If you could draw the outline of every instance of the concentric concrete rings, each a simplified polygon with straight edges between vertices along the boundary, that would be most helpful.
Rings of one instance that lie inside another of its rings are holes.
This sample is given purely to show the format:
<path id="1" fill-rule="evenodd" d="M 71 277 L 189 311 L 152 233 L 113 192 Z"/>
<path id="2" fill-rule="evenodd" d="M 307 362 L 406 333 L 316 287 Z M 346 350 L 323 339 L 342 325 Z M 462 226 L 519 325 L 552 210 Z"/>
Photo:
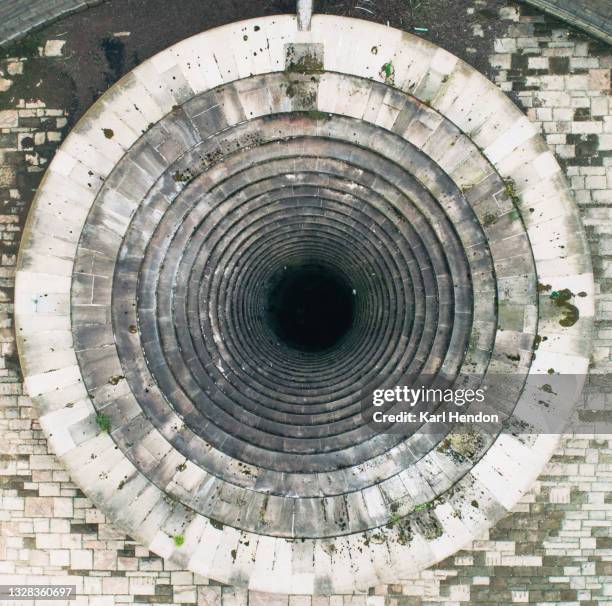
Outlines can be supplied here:
<path id="1" fill-rule="evenodd" d="M 402 578 L 447 556 L 497 521 L 528 488 L 554 449 L 556 437 L 546 434 L 547 415 L 567 416 L 572 407 L 556 405 L 553 393 L 541 410 L 534 394 L 541 373 L 584 372 L 588 363 L 593 289 L 589 258 L 580 222 L 557 163 L 527 119 L 492 84 L 447 52 L 399 31 L 355 20 L 316 16 L 310 32 L 298 32 L 294 17 L 276 17 L 237 23 L 190 38 L 148 60 L 108 91 L 72 131 L 48 170 L 28 220 L 17 278 L 18 338 L 26 382 L 50 442 L 83 490 L 120 525 L 152 550 L 213 579 L 265 591 L 302 593 L 350 591 Z M 469 452 L 457 452 L 452 426 L 438 436 L 412 430 L 378 432 L 362 417 L 363 394 L 383 381 L 423 377 L 450 383 L 465 375 L 488 389 L 494 410 L 529 422 L 529 437 L 498 432 L 478 436 Z M 279 336 L 268 309 L 272 290 L 295 269 L 326 274 L 346 286 L 353 320 L 335 343 L 323 350 L 300 349 Z M 577 294 L 571 323 L 541 285 Z"/>

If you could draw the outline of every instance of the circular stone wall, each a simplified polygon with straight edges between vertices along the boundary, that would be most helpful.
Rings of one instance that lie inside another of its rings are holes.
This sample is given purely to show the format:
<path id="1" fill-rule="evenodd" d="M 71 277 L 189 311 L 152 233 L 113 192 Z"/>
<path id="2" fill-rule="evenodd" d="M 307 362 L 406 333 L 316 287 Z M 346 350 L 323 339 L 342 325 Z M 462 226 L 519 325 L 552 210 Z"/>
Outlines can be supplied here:
<path id="1" fill-rule="evenodd" d="M 27 389 L 38 407 L 42 427 L 77 484 L 117 524 L 155 552 L 205 576 L 262 591 L 300 593 L 355 591 L 401 579 L 446 557 L 483 532 L 510 509 L 537 476 L 555 448 L 556 437 L 546 433 L 551 418 L 565 420 L 579 391 L 542 396 L 542 375 L 587 372 L 594 289 L 583 231 L 559 167 L 532 125 L 494 85 L 452 55 L 416 37 L 389 28 L 350 19 L 315 16 L 310 32 L 298 32 L 295 17 L 274 17 L 237 23 L 190 38 L 146 61 L 107 92 L 72 131 L 49 168 L 30 213 L 19 258 L 16 299 L 17 335 Z M 513 418 L 522 432 L 459 433 L 450 426 L 438 435 L 405 430 L 380 432 L 361 415 L 364 395 L 380 384 L 423 379 L 445 385 L 464 377 L 488 390 L 490 410 Z M 333 319 L 325 329 L 299 303 Z M 549 289 L 565 293 L 562 305 L 551 299 Z"/>

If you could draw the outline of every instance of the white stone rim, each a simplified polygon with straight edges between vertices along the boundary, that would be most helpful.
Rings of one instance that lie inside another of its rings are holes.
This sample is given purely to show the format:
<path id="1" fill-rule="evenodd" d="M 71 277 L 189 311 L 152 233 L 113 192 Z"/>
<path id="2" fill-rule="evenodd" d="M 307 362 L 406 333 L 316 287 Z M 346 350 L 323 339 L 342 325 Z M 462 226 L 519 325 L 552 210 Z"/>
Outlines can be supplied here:
<path id="1" fill-rule="evenodd" d="M 541 151 L 541 139 L 526 117 L 490 82 L 449 53 L 417 37 L 376 24 L 329 16 L 314 16 L 311 31 L 298 32 L 295 17 L 284 16 L 255 19 L 224 26 L 182 41 L 143 63 L 95 103 L 61 146 L 39 189 L 24 231 L 17 272 L 15 311 L 18 343 L 26 388 L 41 411 L 54 410 L 41 416 L 41 426 L 50 436 L 50 444 L 72 473 L 73 478 L 102 510 L 116 509 L 127 499 L 138 498 L 139 511 L 126 510 L 114 519 L 125 529 L 158 554 L 175 559 L 192 570 L 225 582 L 247 584 L 255 590 L 291 593 L 312 593 L 324 587 L 333 592 L 358 590 L 405 577 L 450 555 L 497 520 L 483 520 L 469 528 L 453 515 L 453 509 L 447 502 L 433 509 L 445 530 L 443 537 L 426 542 L 419 539 L 391 554 L 382 546 L 371 545 L 366 556 L 358 556 L 356 537 L 340 537 L 332 554 L 327 540 L 313 541 L 312 548 L 319 563 L 309 571 L 301 560 L 299 544 L 255 534 L 251 542 L 252 562 L 243 553 L 233 566 L 219 545 L 237 545 L 242 533 L 234 528 L 214 529 L 203 516 L 190 517 L 183 547 L 173 545 L 171 527 L 161 528 L 171 510 L 160 492 L 123 457 L 112 453 L 112 439 L 103 433 L 90 441 L 86 448 L 71 449 L 69 425 L 96 414 L 82 384 L 70 338 L 70 305 L 71 247 L 76 250 L 80 228 L 98 191 L 85 187 L 86 167 L 104 177 L 148 124 L 123 123 L 118 108 L 129 103 L 140 89 L 143 95 L 152 81 L 167 82 L 168 72 L 177 65 L 196 94 L 237 78 L 284 69 L 283 45 L 288 42 L 312 42 L 325 44 L 325 69 L 383 81 L 379 66 L 386 61 L 393 62 L 395 85 L 441 112 L 472 138 L 503 177 L 518 182 L 527 173 L 533 185 L 516 190 L 521 197 L 542 212 L 536 222 L 523 205 L 522 214 L 529 233 L 540 282 L 587 293 L 577 304 L 581 318 L 572 328 L 545 326 L 540 334 L 549 338 L 541 344 L 531 374 L 539 374 L 552 368 L 561 373 L 586 374 L 589 360 L 594 286 L 584 233 L 572 231 L 580 224 L 576 208 L 551 151 Z M 461 482 L 467 493 L 480 485 L 507 511 L 532 484 L 555 448 L 556 436 L 541 435 L 528 446 L 510 436 L 502 436 Z M 102 490 L 83 461 L 83 452 L 107 452 L 108 473 L 134 476 L 133 489 L 119 498 Z M 150 122 L 161 118 L 178 100 L 166 93 L 142 110 Z M 230 69 L 193 72 L 184 69 L 185 63 L 207 55 Z M 111 142 L 103 137 L 103 129 L 114 123 L 120 125 L 123 139 Z M 473 126 L 474 108 L 483 108 L 486 100 L 488 111 L 484 123 Z M 549 244 L 546 230 L 537 230 L 546 223 L 560 235 L 555 244 Z M 71 408 L 56 408 L 62 392 L 76 402 Z M 266 38 L 269 54 L 252 55 Z M 342 556 L 347 548 L 358 561 L 350 566 Z M 51 343 L 63 344 L 53 355 L 45 355 Z M 245 45 L 244 32 L 258 26 L 260 37 L 251 33 Z M 562 254 L 562 245 L 572 252 L 561 264 L 557 260 Z M 51 301 L 39 310 L 42 296 Z M 492 122 L 502 134 L 495 137 Z"/>

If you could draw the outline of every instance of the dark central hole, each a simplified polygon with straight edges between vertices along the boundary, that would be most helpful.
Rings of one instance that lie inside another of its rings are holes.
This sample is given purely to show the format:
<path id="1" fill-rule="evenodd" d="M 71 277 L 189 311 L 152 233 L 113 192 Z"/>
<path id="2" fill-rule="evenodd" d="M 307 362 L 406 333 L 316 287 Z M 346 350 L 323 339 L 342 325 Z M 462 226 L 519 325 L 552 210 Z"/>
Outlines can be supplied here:
<path id="1" fill-rule="evenodd" d="M 297 267 L 289 267 L 272 281 L 267 303 L 267 316 L 275 333 L 286 344 L 296 349 L 309 352 L 326 350 L 333 346 L 346 334 L 353 324 L 354 308 L 354 298 L 352 287 L 340 273 L 319 265 L 305 265 Z"/>

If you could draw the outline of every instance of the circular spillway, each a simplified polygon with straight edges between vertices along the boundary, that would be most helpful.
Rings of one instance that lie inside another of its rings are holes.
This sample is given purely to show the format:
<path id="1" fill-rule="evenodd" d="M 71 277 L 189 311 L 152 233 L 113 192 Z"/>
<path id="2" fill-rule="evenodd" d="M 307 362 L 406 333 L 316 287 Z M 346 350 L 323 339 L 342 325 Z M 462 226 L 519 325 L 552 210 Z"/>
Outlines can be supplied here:
<path id="1" fill-rule="evenodd" d="M 540 373 L 581 373 L 587 368 L 593 291 L 588 254 L 575 208 L 556 162 L 528 120 L 488 81 L 447 52 L 397 30 L 349 19 L 315 16 L 310 32 L 297 32 L 295 17 L 274 17 L 233 24 L 183 41 L 142 64 L 107 92 L 72 131 L 49 168 L 30 214 L 19 259 L 16 303 L 20 353 L 27 387 L 37 405 L 48 439 L 84 492 L 119 525 L 155 552 L 212 579 L 265 591 L 304 593 L 353 591 L 403 578 L 451 554 L 502 517 L 530 485 L 555 448 L 555 436 L 546 434 L 548 416 L 565 419 L 572 407 L 534 393 Z M 450 424 L 432 434 L 408 425 L 382 432 L 363 411 L 373 389 L 408 381 L 449 386 L 465 379 L 488 390 L 490 410 L 522 422 L 521 432 L 505 432 L 502 422 L 485 432 L 460 433 Z M 550 299 L 549 289 L 564 293 L 561 306 Z"/>

